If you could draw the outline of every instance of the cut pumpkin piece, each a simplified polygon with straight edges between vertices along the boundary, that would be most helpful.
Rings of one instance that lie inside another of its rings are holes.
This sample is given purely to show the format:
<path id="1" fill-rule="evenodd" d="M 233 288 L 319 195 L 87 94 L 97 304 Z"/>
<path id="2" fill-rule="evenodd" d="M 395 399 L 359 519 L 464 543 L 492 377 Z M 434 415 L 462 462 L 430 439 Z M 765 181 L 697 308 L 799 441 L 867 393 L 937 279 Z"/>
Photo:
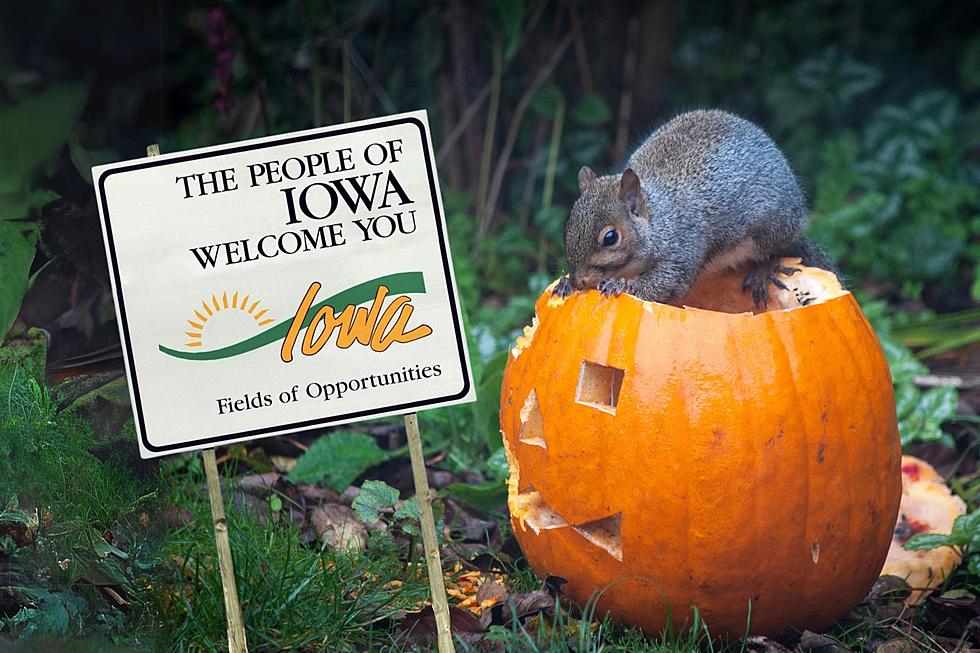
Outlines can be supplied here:
<path id="1" fill-rule="evenodd" d="M 941 475 L 928 463 L 912 456 L 902 456 L 902 475 L 903 489 L 899 515 L 891 545 L 881 575 L 891 575 L 903 579 L 912 590 L 906 600 L 909 605 L 915 605 L 924 600 L 935 588 L 939 587 L 959 564 L 961 560 L 959 553 L 951 547 L 942 547 L 925 551 L 908 551 L 904 547 L 911 537 L 920 533 L 950 533 L 955 519 L 966 512 L 964 501 L 953 494 Z"/>

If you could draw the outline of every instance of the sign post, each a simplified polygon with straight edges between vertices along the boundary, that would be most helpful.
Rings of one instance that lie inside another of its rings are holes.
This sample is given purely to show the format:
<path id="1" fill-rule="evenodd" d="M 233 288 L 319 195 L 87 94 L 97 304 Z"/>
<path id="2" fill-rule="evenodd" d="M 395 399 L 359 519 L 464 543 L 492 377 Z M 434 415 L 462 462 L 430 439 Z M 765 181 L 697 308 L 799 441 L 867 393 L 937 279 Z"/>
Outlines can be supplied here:
<path id="1" fill-rule="evenodd" d="M 436 624 L 438 652 L 443 653 L 451 653 L 455 650 L 452 639 L 449 607 L 444 582 L 437 536 L 431 502 L 431 495 L 428 484 L 423 452 L 416 414 L 412 413 L 404 418 L 416 492 L 420 513 L 421 528 L 431 592 L 433 611 Z"/>
<path id="2" fill-rule="evenodd" d="M 213 524 L 226 616 L 229 653 L 247 653 L 247 648 L 243 617 L 238 596 L 224 507 L 214 449 L 204 449 L 202 454 L 213 520 Z"/>
<path id="3" fill-rule="evenodd" d="M 140 451 L 145 458 L 203 449 L 233 652 L 246 650 L 213 448 L 220 445 L 386 416 L 404 415 L 417 493 L 440 652 L 453 651 L 448 609 L 416 415 L 421 410 L 473 401 L 475 396 L 426 113 L 421 111 L 101 166 L 93 171 Z"/>

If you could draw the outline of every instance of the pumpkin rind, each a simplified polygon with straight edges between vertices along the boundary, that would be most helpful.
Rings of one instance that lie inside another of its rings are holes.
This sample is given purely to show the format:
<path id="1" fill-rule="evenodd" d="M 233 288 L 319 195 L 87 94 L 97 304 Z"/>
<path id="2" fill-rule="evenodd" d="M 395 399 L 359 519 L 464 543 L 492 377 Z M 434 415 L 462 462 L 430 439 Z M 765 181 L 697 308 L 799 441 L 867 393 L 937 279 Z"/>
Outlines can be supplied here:
<path id="1" fill-rule="evenodd" d="M 504 376 L 501 400 L 501 427 L 511 469 L 509 505 L 517 540 L 536 573 L 567 578 L 566 594 L 581 605 L 600 590 L 599 611 L 656 633 L 666 624 L 667 606 L 679 626 L 697 605 L 712 634 L 744 635 L 751 600 L 751 633 L 775 635 L 791 627 L 821 629 L 859 603 L 879 574 L 892 536 L 901 493 L 900 452 L 890 374 L 876 338 L 853 297 L 845 292 L 806 307 L 757 314 L 733 314 L 645 302 L 626 295 L 607 299 L 595 291 L 575 293 L 564 301 L 551 296 L 550 288 L 537 300 L 535 322 L 511 353 Z"/>

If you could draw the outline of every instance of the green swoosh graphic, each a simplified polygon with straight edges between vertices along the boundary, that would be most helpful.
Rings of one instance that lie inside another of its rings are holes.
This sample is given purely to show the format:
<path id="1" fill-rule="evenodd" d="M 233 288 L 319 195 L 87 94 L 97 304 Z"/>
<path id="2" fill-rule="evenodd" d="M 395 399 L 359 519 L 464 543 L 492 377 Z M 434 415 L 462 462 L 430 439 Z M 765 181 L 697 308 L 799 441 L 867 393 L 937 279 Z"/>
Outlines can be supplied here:
<path id="1" fill-rule="evenodd" d="M 312 306 L 306 315 L 302 324 L 302 328 L 308 327 L 317 311 L 324 306 L 329 305 L 335 308 L 344 308 L 349 305 L 357 305 L 370 301 L 375 298 L 379 286 L 386 286 L 390 294 L 425 293 L 425 286 L 422 272 L 402 272 L 381 277 L 357 285 L 340 292 Z M 214 350 L 189 352 L 175 350 L 162 345 L 158 347 L 162 353 L 178 358 L 189 360 L 214 360 L 232 357 L 267 345 L 285 337 L 292 322 L 290 318 L 258 334 L 240 342 Z"/>

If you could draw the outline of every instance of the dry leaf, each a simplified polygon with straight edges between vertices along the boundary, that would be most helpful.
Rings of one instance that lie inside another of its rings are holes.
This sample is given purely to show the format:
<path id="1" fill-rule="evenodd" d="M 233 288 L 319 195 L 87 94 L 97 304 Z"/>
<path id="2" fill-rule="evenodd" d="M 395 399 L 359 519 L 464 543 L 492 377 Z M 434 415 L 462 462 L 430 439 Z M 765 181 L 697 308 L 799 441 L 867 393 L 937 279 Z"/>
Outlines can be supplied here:
<path id="1" fill-rule="evenodd" d="M 310 521 L 320 541 L 337 550 L 358 551 L 364 551 L 367 544 L 367 531 L 365 525 L 358 520 L 353 510 L 347 505 L 336 503 L 325 503 L 312 510 L 310 514 Z"/>

